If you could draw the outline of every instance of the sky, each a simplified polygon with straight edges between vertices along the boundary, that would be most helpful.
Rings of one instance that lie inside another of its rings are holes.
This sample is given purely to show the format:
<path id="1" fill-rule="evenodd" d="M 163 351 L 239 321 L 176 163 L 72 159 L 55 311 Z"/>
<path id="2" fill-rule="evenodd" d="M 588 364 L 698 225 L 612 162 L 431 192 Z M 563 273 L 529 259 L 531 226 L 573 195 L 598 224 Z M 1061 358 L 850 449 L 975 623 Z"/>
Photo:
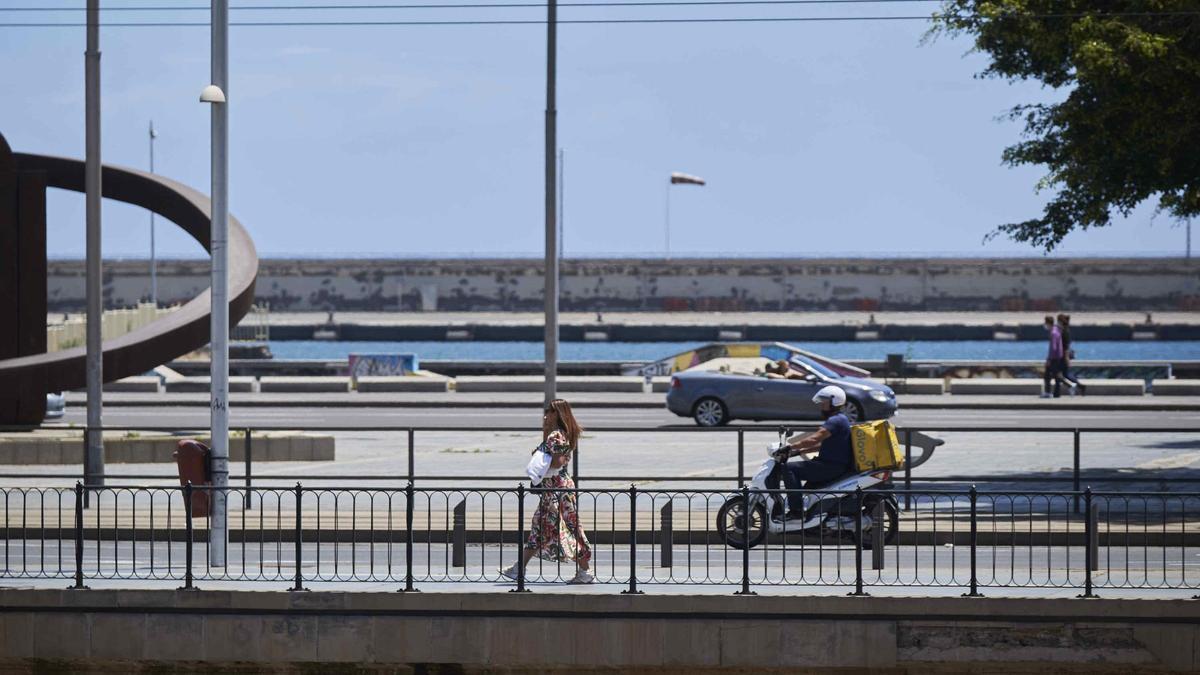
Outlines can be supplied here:
<path id="1" fill-rule="evenodd" d="M 1037 216 L 1048 195 L 1034 191 L 1043 168 L 1002 166 L 1001 151 L 1021 138 L 1021 124 L 1000 119 L 1011 106 L 1060 97 L 1036 83 L 976 78 L 987 62 L 965 39 L 921 40 L 930 25 L 923 21 L 843 21 L 838 22 L 562 25 L 559 30 L 558 95 L 559 146 L 564 150 L 564 248 L 567 256 L 663 256 L 668 182 L 672 170 L 702 176 L 709 184 L 670 189 L 671 252 L 675 255 L 1043 255 L 1025 244 L 985 237 L 996 225 Z M 229 95 L 231 210 L 249 230 L 262 257 L 539 255 L 544 241 L 545 27 L 540 25 L 232 27 Z M 209 193 L 209 108 L 197 96 L 209 79 L 209 33 L 206 27 L 113 28 L 101 30 L 103 160 L 147 169 L 150 119 L 156 126 L 155 170 Z M 84 156 L 84 28 L 0 28 L 0 130 L 16 151 Z M 1109 228 L 1071 234 L 1055 255 L 1182 254 L 1185 229 L 1147 206 Z M 912 2 L 899 5 L 563 8 L 559 18 L 698 16 L 841 16 L 931 13 L 936 3 Z M 434 10 L 233 12 L 234 21 L 293 20 L 543 18 L 543 9 L 438 9 Z M 148 213 L 138 208 L 105 202 L 102 243 L 106 258 L 144 258 L 149 254 Z M 48 204 L 51 257 L 79 257 L 84 251 L 83 195 L 54 191 Z M 201 247 L 160 218 L 156 245 L 160 257 L 200 257 Z M 105 21 L 207 20 L 207 12 L 107 12 Z M 82 12 L 39 14 L 0 11 L 0 22 L 83 21 Z M 0 0 L 0 7 L 83 7 L 83 0 Z M 102 7 L 147 5 L 151 0 L 102 0 Z"/>

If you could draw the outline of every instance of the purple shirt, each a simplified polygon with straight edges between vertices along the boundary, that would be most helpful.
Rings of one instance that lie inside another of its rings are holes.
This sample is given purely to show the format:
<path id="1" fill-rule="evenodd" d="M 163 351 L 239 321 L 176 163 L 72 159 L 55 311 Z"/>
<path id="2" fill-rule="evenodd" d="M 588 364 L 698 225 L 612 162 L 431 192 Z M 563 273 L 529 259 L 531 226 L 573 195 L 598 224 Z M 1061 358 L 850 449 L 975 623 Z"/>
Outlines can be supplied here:
<path id="1" fill-rule="evenodd" d="M 1064 353 L 1061 330 L 1058 326 L 1053 326 L 1050 330 L 1048 354 L 1047 360 L 1055 360 L 1063 358 Z"/>

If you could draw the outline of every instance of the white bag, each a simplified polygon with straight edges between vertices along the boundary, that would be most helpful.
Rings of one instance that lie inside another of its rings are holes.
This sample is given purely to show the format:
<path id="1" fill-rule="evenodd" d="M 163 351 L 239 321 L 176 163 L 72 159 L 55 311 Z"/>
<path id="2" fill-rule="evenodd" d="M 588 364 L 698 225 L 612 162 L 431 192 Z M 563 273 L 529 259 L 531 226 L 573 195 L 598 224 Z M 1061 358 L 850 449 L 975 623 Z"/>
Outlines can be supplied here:
<path id="1" fill-rule="evenodd" d="M 529 478 L 531 487 L 539 485 L 545 476 L 552 462 L 552 456 L 548 453 L 541 450 L 534 451 L 526 468 L 526 474 Z"/>

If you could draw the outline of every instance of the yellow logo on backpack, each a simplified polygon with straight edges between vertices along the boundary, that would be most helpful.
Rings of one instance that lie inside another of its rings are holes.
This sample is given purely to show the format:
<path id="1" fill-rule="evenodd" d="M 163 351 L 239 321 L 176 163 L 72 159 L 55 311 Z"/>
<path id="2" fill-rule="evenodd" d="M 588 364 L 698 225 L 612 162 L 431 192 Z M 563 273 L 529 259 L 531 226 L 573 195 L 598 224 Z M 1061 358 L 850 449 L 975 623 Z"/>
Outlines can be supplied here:
<path id="1" fill-rule="evenodd" d="M 903 457 L 894 428 L 887 419 L 853 425 L 851 429 L 852 442 L 856 467 L 859 472 L 900 468 L 903 462 Z"/>

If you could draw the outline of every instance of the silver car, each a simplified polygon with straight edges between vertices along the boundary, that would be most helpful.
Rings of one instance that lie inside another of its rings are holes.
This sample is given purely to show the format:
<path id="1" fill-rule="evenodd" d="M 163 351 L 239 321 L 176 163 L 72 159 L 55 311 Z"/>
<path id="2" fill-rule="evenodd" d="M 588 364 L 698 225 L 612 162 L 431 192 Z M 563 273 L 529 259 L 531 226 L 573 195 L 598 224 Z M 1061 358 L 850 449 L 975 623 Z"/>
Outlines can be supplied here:
<path id="1" fill-rule="evenodd" d="M 765 376 L 693 369 L 673 375 L 666 398 L 667 408 L 676 415 L 693 418 L 699 426 L 721 426 L 735 419 L 756 420 L 820 420 L 820 411 L 811 399 L 821 387 L 832 384 L 843 388 L 847 395 L 846 413 L 852 422 L 885 419 L 894 415 L 898 407 L 894 391 L 883 384 L 865 379 L 840 375 L 812 360 L 794 354 L 787 363 L 800 379 L 770 379 Z"/>

